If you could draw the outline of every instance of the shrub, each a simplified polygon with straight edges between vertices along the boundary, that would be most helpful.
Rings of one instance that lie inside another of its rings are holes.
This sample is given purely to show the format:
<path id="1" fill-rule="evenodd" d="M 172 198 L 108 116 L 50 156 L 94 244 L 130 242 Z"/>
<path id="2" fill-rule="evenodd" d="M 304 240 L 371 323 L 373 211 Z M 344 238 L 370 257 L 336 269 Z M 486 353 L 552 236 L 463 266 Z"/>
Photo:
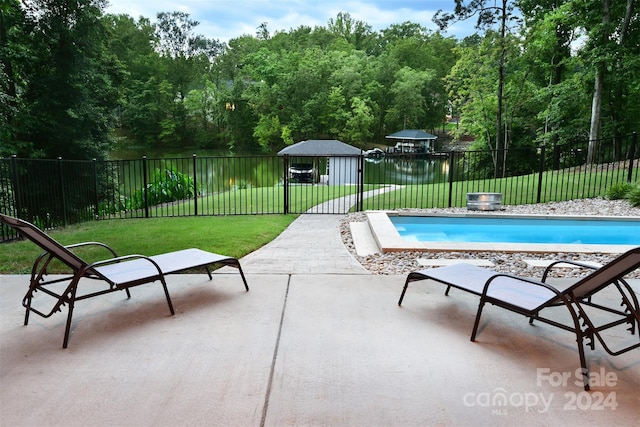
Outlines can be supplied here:
<path id="1" fill-rule="evenodd" d="M 171 169 L 166 169 L 163 173 L 160 169 L 156 169 L 151 183 L 147 184 L 146 191 L 147 202 L 149 206 L 181 200 L 193 198 L 195 195 L 193 178 L 185 174 Z M 133 210 L 145 207 L 145 192 L 143 188 L 134 192 L 130 198 L 125 201 L 125 210 Z"/>
<path id="2" fill-rule="evenodd" d="M 629 183 L 616 183 L 608 189 L 606 193 L 606 197 L 611 200 L 615 200 L 626 199 L 628 194 L 634 189 L 634 185 Z"/>
<path id="3" fill-rule="evenodd" d="M 629 190 L 626 197 L 627 199 L 633 207 L 640 207 L 640 185 L 636 185 L 636 186 Z"/>

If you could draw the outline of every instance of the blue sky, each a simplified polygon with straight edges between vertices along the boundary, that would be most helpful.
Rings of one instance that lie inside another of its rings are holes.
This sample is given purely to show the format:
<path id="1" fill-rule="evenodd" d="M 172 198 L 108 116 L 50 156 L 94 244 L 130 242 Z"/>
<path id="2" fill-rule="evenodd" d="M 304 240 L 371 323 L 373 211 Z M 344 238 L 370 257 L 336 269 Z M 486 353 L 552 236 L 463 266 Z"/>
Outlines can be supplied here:
<path id="1" fill-rule="evenodd" d="M 432 17 L 439 8 L 449 12 L 454 6 L 454 0 L 224 0 L 109 0 L 110 5 L 106 9 L 106 13 L 124 13 L 137 19 L 142 15 L 154 21 L 157 12 L 183 11 L 190 14 L 191 18 L 200 22 L 195 32 L 224 42 L 244 34 L 255 35 L 257 27 L 267 21 L 269 32 L 288 31 L 303 25 L 312 27 L 319 26 L 326 26 L 329 20 L 336 17 L 339 12 L 348 12 L 353 19 L 367 22 L 376 32 L 393 24 L 409 21 L 418 23 L 429 29 L 436 30 L 436 26 L 432 21 Z M 448 30 L 445 34 L 461 38 L 473 33 L 473 21 L 458 24 Z"/>

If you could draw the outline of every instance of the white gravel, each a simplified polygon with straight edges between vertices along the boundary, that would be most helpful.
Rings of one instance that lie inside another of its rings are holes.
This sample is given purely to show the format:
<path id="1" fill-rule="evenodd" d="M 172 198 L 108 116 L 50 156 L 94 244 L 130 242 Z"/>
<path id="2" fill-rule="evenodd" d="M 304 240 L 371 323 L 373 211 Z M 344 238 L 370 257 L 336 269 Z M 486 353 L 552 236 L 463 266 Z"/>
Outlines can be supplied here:
<path id="1" fill-rule="evenodd" d="M 356 259 L 368 270 L 374 274 L 403 275 L 409 272 L 426 268 L 417 263 L 417 258 L 438 259 L 484 259 L 493 262 L 497 271 L 532 277 L 539 277 L 544 269 L 530 267 L 522 260 L 527 259 L 542 259 L 546 260 L 567 259 L 579 261 L 591 261 L 604 264 L 615 258 L 615 254 L 589 253 L 518 253 L 496 252 L 419 252 L 413 251 L 378 254 L 362 257 L 357 255 L 348 223 L 366 221 L 366 215 L 362 212 L 345 215 L 340 227 L 343 242 Z M 631 206 L 626 200 L 608 200 L 599 198 L 541 204 L 510 206 L 504 206 L 502 210 L 489 212 L 469 211 L 465 208 L 458 208 L 411 210 L 402 210 L 409 212 L 434 213 L 475 213 L 479 215 L 488 214 L 533 214 L 603 216 L 627 216 L 640 217 L 640 208 Z M 562 277 L 576 277 L 584 273 L 580 270 L 561 269 Z M 628 277 L 640 279 L 640 270 L 637 270 Z"/>

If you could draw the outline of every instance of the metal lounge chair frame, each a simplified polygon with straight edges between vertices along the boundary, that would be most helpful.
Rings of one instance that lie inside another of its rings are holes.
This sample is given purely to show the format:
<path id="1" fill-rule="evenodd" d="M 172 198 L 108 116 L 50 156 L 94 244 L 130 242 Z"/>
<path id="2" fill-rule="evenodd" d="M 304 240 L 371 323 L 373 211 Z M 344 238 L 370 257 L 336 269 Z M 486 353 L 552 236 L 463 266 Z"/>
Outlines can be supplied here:
<path id="1" fill-rule="evenodd" d="M 62 311 L 63 306 L 68 305 L 68 312 L 63 344 L 66 349 L 69 341 L 75 302 L 117 291 L 125 291 L 128 298 L 132 297 L 129 288 L 136 286 L 157 281 L 162 285 L 171 315 L 175 314 L 165 278 L 166 275 L 203 267 L 212 281 L 210 266 L 216 264 L 237 268 L 247 291 L 249 287 L 238 259 L 193 248 L 153 256 L 135 255 L 118 256 L 114 250 L 104 243 L 96 242 L 86 242 L 64 246 L 29 222 L 0 213 L 0 222 L 12 228 L 22 236 L 30 240 L 46 251 L 36 258 L 32 267 L 29 286 L 22 303 L 26 310 L 24 324 L 28 324 L 30 312 L 45 318 Z M 71 250 L 75 248 L 92 246 L 102 248 L 109 253 L 109 258 L 91 263 L 86 262 Z M 55 258 L 70 268 L 70 274 L 45 281 L 48 266 Z M 38 290 L 54 299 L 53 307 L 48 311 L 41 311 L 31 306 L 33 300 Z M 86 293 L 79 293 L 79 283 L 82 278 L 94 279 L 105 283 L 105 287 L 98 290 L 92 290 Z M 51 285 L 69 281 L 64 291 L 55 290 Z"/>
<path id="2" fill-rule="evenodd" d="M 545 269 L 540 281 L 519 277 L 464 263 L 412 272 L 407 277 L 398 304 L 402 304 L 409 283 L 429 279 L 448 285 L 444 294 L 449 295 L 449 291 L 452 287 L 480 296 L 480 301 L 471 336 L 471 341 L 475 341 L 484 304 L 489 303 L 528 317 L 531 324 L 536 320 L 575 333 L 576 337 L 585 390 L 589 391 L 589 373 L 584 350 L 584 343 L 594 350 L 596 338 L 608 354 L 615 356 L 640 347 L 640 342 L 629 344 L 617 350 L 612 349 L 600 332 L 621 325 L 628 324 L 628 330 L 633 336 L 640 328 L 640 307 L 634 291 L 623 277 L 640 267 L 640 246 L 627 252 L 600 268 L 568 260 L 559 260 L 552 263 Z M 563 264 L 569 264 L 594 271 L 573 283 L 562 285 L 551 285 L 546 283 L 551 270 Z M 594 302 L 591 297 L 609 286 L 615 288 L 619 294 L 621 308 L 611 307 Z M 566 324 L 540 315 L 545 308 L 565 306 L 571 316 L 572 324 Z M 609 315 L 614 316 L 615 320 L 604 324 L 596 325 L 589 316 L 584 307 L 601 310 Z"/>

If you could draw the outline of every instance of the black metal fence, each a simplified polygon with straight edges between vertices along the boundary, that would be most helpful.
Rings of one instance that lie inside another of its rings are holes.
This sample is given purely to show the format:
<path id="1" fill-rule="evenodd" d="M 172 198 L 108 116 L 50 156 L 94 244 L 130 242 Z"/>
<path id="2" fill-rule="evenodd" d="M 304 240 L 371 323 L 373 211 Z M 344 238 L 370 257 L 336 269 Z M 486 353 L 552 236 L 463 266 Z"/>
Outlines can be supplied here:
<path id="1" fill-rule="evenodd" d="M 29 220 L 45 228 L 97 219 L 216 215 L 307 213 L 344 213 L 351 210 L 417 208 L 464 206 L 468 192 L 498 192 L 503 194 L 503 204 L 525 204 L 601 196 L 612 186 L 620 183 L 639 182 L 637 137 L 635 133 L 624 138 L 598 141 L 595 163 L 586 164 L 587 144 L 507 150 L 500 152 L 485 151 L 447 152 L 424 154 L 387 154 L 373 159 L 365 155 L 299 158 L 284 156 L 205 157 L 96 161 L 49 160 L 12 158 L 0 159 L 0 212 Z M 8 230 L 2 230 L 2 241 L 8 237 Z"/>
<path id="2" fill-rule="evenodd" d="M 638 169 L 640 153 L 637 147 L 637 138 L 635 133 L 618 144 L 612 144 L 610 140 L 599 141 L 595 163 L 586 164 L 587 144 L 576 144 L 560 146 L 510 150 L 501 153 L 486 151 L 446 152 L 439 158 L 414 159 L 403 157 L 386 156 L 380 162 L 386 162 L 379 172 L 373 174 L 365 172 L 365 182 L 383 182 L 395 184 L 399 187 L 380 195 L 363 200 L 363 209 L 379 210 L 384 209 L 456 207 L 466 206 L 466 194 L 474 192 L 493 192 L 502 193 L 502 203 L 506 205 L 529 204 L 604 196 L 609 188 L 620 183 L 640 183 L 640 173 Z M 504 174 L 497 178 L 495 163 L 506 158 Z"/>

